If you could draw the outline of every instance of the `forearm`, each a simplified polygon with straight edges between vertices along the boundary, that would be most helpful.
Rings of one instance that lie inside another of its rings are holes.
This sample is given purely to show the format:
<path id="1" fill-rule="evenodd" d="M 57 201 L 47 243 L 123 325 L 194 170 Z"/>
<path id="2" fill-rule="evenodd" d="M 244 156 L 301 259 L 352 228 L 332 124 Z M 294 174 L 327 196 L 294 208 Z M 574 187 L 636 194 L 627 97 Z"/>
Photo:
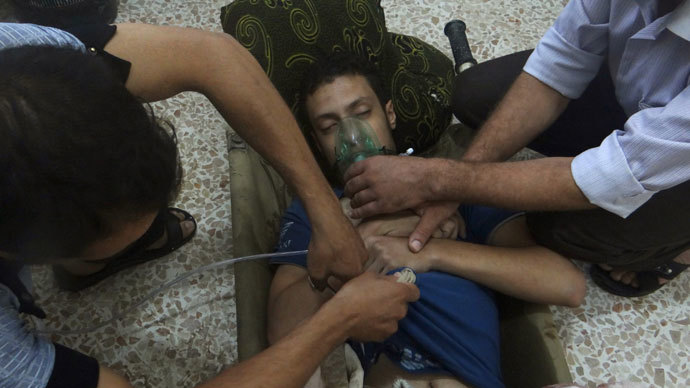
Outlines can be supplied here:
<path id="1" fill-rule="evenodd" d="M 104 48 L 109 52 L 133 63 L 126 86 L 130 92 L 146 101 L 155 101 L 171 97 L 183 91 L 196 91 L 205 95 L 235 131 L 239 134 L 271 164 L 305 203 L 309 216 L 317 218 L 336 217 L 340 210 L 335 197 L 320 170 L 291 112 L 258 63 L 245 48 L 229 35 L 186 28 L 156 26 L 141 24 L 119 24 L 116 35 Z M 319 209 L 324 215 L 319 214 L 315 209 Z"/>
<path id="2" fill-rule="evenodd" d="M 584 296 L 584 275 L 572 263 L 562 256 L 543 247 L 537 246 L 518 248 L 508 248 L 473 244 L 450 240 L 432 239 L 422 252 L 430 262 L 432 269 L 450 273 L 463 277 L 510 296 L 537 303 L 578 306 Z"/>
<path id="3" fill-rule="evenodd" d="M 236 132 L 244 139 L 272 165 L 301 199 L 311 220 L 318 220 L 321 216 L 320 212 L 330 212 L 334 215 L 339 215 L 340 210 L 336 198 L 322 174 L 290 110 L 254 58 L 232 38 L 224 34 L 217 37 L 220 42 L 213 46 L 218 46 L 213 55 L 212 66 L 206 66 L 204 79 L 199 84 L 200 91 L 207 96 Z"/>
<path id="4" fill-rule="evenodd" d="M 305 273 L 300 279 L 278 293 L 276 297 L 269 300 L 267 324 L 268 324 L 268 339 L 271 344 L 275 343 L 286 335 L 306 319 L 312 316 L 327 299 L 322 293 L 314 292 L 308 283 Z"/>
<path id="5" fill-rule="evenodd" d="M 517 162 L 479 163 L 459 162 L 439 159 L 429 160 L 426 164 L 431 178 L 429 179 L 431 192 L 428 200 L 452 200 L 468 203 L 480 204 L 504 208 L 532 211 L 567 210 L 586 209 L 594 207 L 584 195 L 574 181 L 570 168 L 572 158 L 544 158 Z"/>
<path id="6" fill-rule="evenodd" d="M 269 388 L 273 387 L 280 388 L 302 388 L 325 356 L 336 346 L 344 342 L 347 337 L 348 322 L 344 322 L 338 311 L 334 311 L 327 303 L 322 309 L 277 343 L 261 353 L 248 360 L 226 370 L 215 378 L 198 387 L 201 388 L 246 387 Z"/>
<path id="7" fill-rule="evenodd" d="M 481 128 L 461 160 L 479 162 L 489 162 L 506 160 L 526 145 L 540 133 L 546 129 L 563 111 L 570 100 L 526 72 L 522 72 L 518 77 L 505 96 Z"/>
<path id="8" fill-rule="evenodd" d="M 406 237 L 410 235 L 419 221 L 420 217 L 415 214 L 412 211 L 406 210 L 392 214 L 388 214 L 371 217 L 361 222 L 356 228 L 363 240 L 365 240 L 370 237 L 379 236 Z"/>

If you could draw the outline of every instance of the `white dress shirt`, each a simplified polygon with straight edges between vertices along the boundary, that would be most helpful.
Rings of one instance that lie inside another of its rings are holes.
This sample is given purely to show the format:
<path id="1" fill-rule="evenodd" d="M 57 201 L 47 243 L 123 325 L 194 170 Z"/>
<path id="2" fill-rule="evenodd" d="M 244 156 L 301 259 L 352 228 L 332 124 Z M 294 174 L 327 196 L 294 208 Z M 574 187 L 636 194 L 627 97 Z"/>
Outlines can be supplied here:
<path id="1" fill-rule="evenodd" d="M 623 128 L 611 128 L 612 132 L 598 147 L 587 150 L 574 159 L 571 170 L 576 183 L 591 203 L 626 218 L 657 192 L 690 180 L 690 0 L 685 0 L 671 13 L 658 17 L 658 1 L 642 0 L 571 0 L 540 42 L 524 67 L 525 71 L 571 99 L 579 98 L 607 58 L 618 101 L 628 116 Z"/>

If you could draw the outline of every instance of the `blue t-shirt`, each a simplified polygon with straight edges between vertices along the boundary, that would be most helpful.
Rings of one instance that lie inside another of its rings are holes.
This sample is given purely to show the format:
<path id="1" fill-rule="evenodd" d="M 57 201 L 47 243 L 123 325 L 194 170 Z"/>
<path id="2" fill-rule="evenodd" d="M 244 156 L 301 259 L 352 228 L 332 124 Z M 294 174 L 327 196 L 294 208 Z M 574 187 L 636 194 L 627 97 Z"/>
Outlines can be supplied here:
<path id="1" fill-rule="evenodd" d="M 451 374 L 474 386 L 485 388 L 503 387 L 500 368 L 498 313 L 492 291 L 464 278 L 438 271 L 417 274 L 416 283 L 420 290 L 420 300 L 409 305 L 408 314 L 399 324 L 399 330 L 381 344 L 369 343 L 351 343 L 366 371 L 375 361 L 382 351 L 400 367 L 412 373 L 432 373 Z M 282 220 L 277 252 L 283 252 L 307 249 L 311 235 L 311 225 L 301 203 L 295 199 L 285 213 Z M 306 254 L 302 256 L 274 258 L 271 264 L 291 264 L 306 267 Z M 336 195 L 341 196 L 342 190 L 335 189 Z"/>

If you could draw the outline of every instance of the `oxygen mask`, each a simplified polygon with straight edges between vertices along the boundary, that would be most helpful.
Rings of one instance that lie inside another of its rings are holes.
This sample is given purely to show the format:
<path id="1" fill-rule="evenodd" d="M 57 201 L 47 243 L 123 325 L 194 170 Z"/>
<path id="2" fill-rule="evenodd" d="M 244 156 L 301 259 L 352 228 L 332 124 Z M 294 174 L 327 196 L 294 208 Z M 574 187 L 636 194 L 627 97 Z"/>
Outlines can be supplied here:
<path id="1" fill-rule="evenodd" d="M 336 166 L 342 177 L 352 164 L 372 156 L 378 155 L 389 154 L 383 145 L 382 146 L 372 127 L 365 121 L 355 117 L 348 117 L 341 120 L 338 124 L 338 128 L 336 133 L 335 146 Z"/>

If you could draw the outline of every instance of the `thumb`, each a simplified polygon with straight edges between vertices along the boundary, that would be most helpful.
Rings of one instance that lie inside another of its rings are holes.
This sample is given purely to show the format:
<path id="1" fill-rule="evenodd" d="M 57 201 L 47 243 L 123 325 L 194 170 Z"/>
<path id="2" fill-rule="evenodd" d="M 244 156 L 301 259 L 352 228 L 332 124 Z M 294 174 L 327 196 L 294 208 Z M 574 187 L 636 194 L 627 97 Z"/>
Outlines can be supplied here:
<path id="1" fill-rule="evenodd" d="M 399 295 L 403 297 L 405 302 L 413 302 L 417 301 L 420 297 L 420 290 L 414 283 L 400 282 L 397 280 L 400 275 L 400 272 L 397 272 L 391 275 L 380 275 L 386 280 L 395 283 L 396 290 L 400 293 Z"/>
<path id="2" fill-rule="evenodd" d="M 437 228 L 439 223 L 438 221 L 432 212 L 425 212 L 421 217 L 415 229 L 409 238 L 408 244 L 409 248 L 413 253 L 417 253 L 425 246 L 432 234 Z"/>
<path id="3" fill-rule="evenodd" d="M 414 284 L 410 283 L 397 283 L 404 287 L 404 301 L 409 303 L 412 302 L 419 300 L 420 296 L 420 291 L 418 287 Z"/>

